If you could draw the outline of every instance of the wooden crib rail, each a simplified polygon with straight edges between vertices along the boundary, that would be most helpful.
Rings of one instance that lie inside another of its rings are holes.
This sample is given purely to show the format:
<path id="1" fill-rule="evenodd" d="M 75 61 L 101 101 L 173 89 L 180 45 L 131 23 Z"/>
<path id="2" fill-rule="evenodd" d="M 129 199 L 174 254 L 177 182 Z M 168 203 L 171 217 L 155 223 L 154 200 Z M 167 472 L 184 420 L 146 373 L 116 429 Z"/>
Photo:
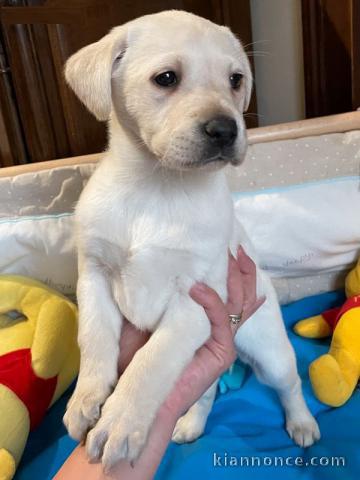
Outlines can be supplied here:
<path id="1" fill-rule="evenodd" d="M 360 129 L 360 111 L 345 113 L 297 121 L 251 129 L 248 131 L 249 141 L 250 144 L 261 143 L 281 140 L 292 139 L 309 136 L 314 136 L 324 134 L 337 133 Z"/>

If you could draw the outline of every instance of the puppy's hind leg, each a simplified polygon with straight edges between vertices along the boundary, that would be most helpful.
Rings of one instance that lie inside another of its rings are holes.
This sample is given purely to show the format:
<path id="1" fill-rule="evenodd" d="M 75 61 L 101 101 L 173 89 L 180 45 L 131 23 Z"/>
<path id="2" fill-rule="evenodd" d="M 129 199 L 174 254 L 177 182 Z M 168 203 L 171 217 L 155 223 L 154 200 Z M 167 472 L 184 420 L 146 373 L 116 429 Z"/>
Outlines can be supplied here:
<path id="1" fill-rule="evenodd" d="M 302 392 L 301 381 L 297 371 L 294 353 L 291 346 L 287 347 L 277 345 L 277 349 L 269 350 L 262 357 L 260 363 L 258 358 L 256 359 L 257 365 L 254 369 L 259 380 L 275 389 L 278 394 L 286 415 L 286 429 L 289 435 L 298 446 L 307 447 L 311 445 L 320 438 L 320 432 L 317 424 L 307 407 Z"/>
<path id="2" fill-rule="evenodd" d="M 200 437 L 204 431 L 207 419 L 212 407 L 215 398 L 218 381 L 217 379 L 200 398 L 196 403 L 192 405 L 188 411 L 182 416 L 178 420 L 175 427 L 172 438 L 173 441 L 180 444 L 193 441 Z"/>
<path id="3" fill-rule="evenodd" d="M 318 425 L 308 409 L 302 394 L 301 381 L 297 371 L 295 354 L 286 333 L 276 295 L 270 280 L 263 272 L 259 272 L 259 285 L 261 293 L 265 293 L 267 300 L 260 308 L 238 331 L 235 338 L 235 343 L 241 359 L 251 365 L 260 381 L 274 388 L 278 394 L 286 414 L 286 429 L 290 436 L 299 446 L 308 447 L 321 437 Z"/>

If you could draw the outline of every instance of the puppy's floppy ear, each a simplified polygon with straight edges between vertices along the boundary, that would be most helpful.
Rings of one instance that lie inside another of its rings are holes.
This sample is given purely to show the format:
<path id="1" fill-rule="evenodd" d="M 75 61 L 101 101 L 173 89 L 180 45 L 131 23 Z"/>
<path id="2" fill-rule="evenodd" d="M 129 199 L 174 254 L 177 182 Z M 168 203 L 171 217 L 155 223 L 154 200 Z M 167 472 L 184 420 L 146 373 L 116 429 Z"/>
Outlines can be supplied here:
<path id="1" fill-rule="evenodd" d="M 108 119 L 111 111 L 111 77 L 114 63 L 116 59 L 121 57 L 125 50 L 127 45 L 127 34 L 128 30 L 126 25 L 113 28 L 105 37 L 104 37 L 97 42 L 84 47 L 77 52 L 68 59 L 65 66 L 65 77 L 67 82 L 71 87 L 79 98 L 96 117 L 99 120 L 103 121 Z"/>

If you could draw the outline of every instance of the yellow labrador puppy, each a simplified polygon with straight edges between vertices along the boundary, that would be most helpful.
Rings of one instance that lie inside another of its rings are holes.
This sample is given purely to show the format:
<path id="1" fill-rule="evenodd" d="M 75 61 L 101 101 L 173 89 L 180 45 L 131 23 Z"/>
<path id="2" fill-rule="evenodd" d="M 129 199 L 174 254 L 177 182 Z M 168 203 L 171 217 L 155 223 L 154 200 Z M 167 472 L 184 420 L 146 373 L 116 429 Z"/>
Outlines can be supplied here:
<path id="1" fill-rule="evenodd" d="M 210 336 L 210 325 L 203 309 L 190 298 L 188 291 L 195 282 L 202 281 L 215 289 L 225 301 L 228 249 L 234 252 L 240 243 L 253 258 L 253 251 L 242 227 L 234 219 L 233 205 L 222 167 L 228 164 L 239 165 L 243 160 L 247 145 L 243 114 L 250 100 L 252 78 L 248 60 L 240 43 L 229 29 L 183 11 L 167 11 L 143 17 L 115 28 L 101 40 L 82 49 L 68 60 L 65 72 L 67 81 L 81 100 L 99 120 L 108 120 L 109 146 L 102 161 L 81 195 L 76 211 L 77 243 L 79 262 L 78 300 L 79 304 L 79 342 L 81 350 L 81 365 L 79 378 L 64 419 L 70 435 L 79 440 L 86 438 L 87 451 L 91 460 L 101 459 L 105 468 L 109 468 L 119 459 L 135 460 L 140 454 L 157 410 L 196 351 Z M 275 293 L 269 278 L 259 268 L 257 282 L 259 295 L 266 295 L 267 301 L 239 330 L 235 339 L 240 358 L 251 364 L 260 380 L 275 388 L 285 409 L 287 431 L 297 444 L 308 447 L 319 437 L 319 430 L 303 399 L 294 353 L 286 334 Z M 151 338 L 135 357 L 118 382 L 117 364 L 122 323 L 124 315 L 138 328 L 153 331 Z M 202 433 L 217 389 L 215 384 L 178 422 L 173 439 L 179 442 L 191 441 Z"/>

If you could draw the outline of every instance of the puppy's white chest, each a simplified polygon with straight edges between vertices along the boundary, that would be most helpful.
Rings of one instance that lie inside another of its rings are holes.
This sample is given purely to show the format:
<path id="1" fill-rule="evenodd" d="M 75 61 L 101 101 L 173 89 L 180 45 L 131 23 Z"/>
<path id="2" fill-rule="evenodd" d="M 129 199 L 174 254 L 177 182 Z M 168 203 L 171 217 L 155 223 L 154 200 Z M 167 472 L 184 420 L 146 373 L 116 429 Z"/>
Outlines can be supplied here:
<path id="1" fill-rule="evenodd" d="M 142 217 L 135 219 L 133 223 L 127 227 L 129 247 L 127 251 L 126 261 L 120 268 L 120 274 L 114 282 L 114 294 L 121 310 L 134 324 L 140 328 L 153 329 L 164 312 L 169 300 L 175 291 L 186 293 L 197 280 L 205 280 L 211 275 L 214 266 L 225 257 L 220 254 L 226 252 L 228 244 L 228 233 L 223 224 L 217 225 L 213 218 L 207 223 L 204 218 L 191 222 L 184 218 L 166 222 L 166 214 L 162 217 L 155 218 Z"/>
<path id="2" fill-rule="evenodd" d="M 219 185 L 213 184 L 205 191 L 195 184 L 186 190 L 173 186 L 167 189 L 156 188 L 152 185 L 147 185 L 140 191 L 127 195 L 113 194 L 107 203 L 107 209 L 102 211 L 97 217 L 101 225 L 96 225 L 103 239 L 101 258 L 109 267 L 114 298 L 123 314 L 139 328 L 154 329 L 164 312 L 171 297 L 176 291 L 186 293 L 196 281 L 207 281 L 213 274 L 213 270 L 226 272 L 224 268 L 219 268 L 219 263 L 226 263 L 227 254 L 233 223 L 233 206 L 226 184 Z"/>
<path id="3" fill-rule="evenodd" d="M 161 186 L 150 183 L 137 191 L 130 194 L 116 194 L 112 197 L 105 216 L 104 227 L 108 234 L 114 235 L 117 243 L 132 255 L 143 249 L 156 248 L 170 249 L 174 252 L 178 250 L 195 253 L 200 245 L 203 250 L 214 248 L 223 243 L 230 234 L 232 228 L 233 204 L 225 181 L 215 181 L 205 186 L 196 182 L 185 187 L 173 183 L 165 186 Z"/>

